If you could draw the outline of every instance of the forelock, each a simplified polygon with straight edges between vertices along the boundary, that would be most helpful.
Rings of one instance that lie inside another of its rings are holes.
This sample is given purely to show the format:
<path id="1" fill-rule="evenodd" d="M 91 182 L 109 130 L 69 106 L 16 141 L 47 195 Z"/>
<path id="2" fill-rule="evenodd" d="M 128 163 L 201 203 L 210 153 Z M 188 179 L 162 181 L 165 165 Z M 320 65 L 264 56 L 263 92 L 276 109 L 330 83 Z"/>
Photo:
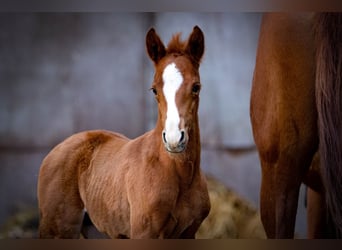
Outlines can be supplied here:
<path id="1" fill-rule="evenodd" d="M 186 41 L 182 41 L 181 38 L 181 33 L 176 33 L 178 34 L 173 35 L 170 41 L 167 46 L 167 48 L 166 50 L 167 54 L 185 54 Z"/>

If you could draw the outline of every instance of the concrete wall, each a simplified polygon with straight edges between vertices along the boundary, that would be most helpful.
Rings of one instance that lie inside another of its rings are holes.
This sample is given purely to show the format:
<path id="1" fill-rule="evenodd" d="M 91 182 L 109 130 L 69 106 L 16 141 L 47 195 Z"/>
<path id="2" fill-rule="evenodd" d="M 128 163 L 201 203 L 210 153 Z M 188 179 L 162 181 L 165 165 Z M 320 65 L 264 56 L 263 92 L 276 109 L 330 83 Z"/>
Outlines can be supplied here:
<path id="1" fill-rule="evenodd" d="M 174 32 L 181 32 L 186 40 L 194 25 L 199 25 L 205 34 L 206 48 L 204 59 L 200 69 L 202 86 L 200 109 L 200 121 L 202 141 L 202 167 L 205 172 L 214 176 L 258 207 L 260 180 L 260 167 L 252 136 L 249 118 L 249 98 L 261 15 L 252 13 L 123 13 L 33 14 L 29 13 L 15 14 L 0 13 L 0 138 L 0 195 L 3 199 L 0 208 L 0 226 L 7 216 L 27 205 L 36 206 L 36 182 L 41 161 L 51 148 L 66 137 L 78 131 L 99 128 L 107 129 L 119 132 L 131 137 L 137 136 L 154 126 L 157 111 L 153 96 L 148 90 L 152 81 L 153 73 L 153 66 L 145 52 L 145 34 L 153 25 L 166 44 Z M 302 211 L 299 220 L 299 231 L 304 231 Z"/>

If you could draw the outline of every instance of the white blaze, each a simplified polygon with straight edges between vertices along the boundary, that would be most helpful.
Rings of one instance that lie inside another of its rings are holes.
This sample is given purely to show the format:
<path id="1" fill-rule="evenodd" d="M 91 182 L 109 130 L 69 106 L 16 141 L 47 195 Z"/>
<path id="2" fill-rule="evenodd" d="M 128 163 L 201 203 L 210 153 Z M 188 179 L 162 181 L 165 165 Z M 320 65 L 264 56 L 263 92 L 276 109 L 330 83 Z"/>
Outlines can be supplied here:
<path id="1" fill-rule="evenodd" d="M 176 104 L 176 92 L 180 87 L 183 81 L 183 77 L 182 75 L 176 66 L 174 62 L 165 67 L 162 77 L 164 84 L 163 88 L 163 92 L 167 103 L 167 112 L 165 126 L 165 133 L 166 140 L 169 144 L 173 145 L 177 145 L 180 139 L 181 135 L 179 128 L 180 119 L 178 110 Z"/>

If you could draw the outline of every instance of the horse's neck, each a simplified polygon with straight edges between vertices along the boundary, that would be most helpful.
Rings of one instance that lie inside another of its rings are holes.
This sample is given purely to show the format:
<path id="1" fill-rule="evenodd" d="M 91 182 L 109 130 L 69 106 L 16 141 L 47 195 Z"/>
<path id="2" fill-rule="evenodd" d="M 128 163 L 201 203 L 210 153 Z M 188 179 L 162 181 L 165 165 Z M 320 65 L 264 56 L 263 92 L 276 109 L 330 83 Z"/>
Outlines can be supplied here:
<path id="1" fill-rule="evenodd" d="M 190 185 L 192 181 L 193 177 L 199 173 L 201 154 L 200 137 L 200 133 L 198 123 L 197 121 L 189 132 L 189 141 L 187 147 L 184 152 L 180 153 L 169 153 L 165 148 L 162 141 L 162 131 L 161 127 L 162 126 L 158 127 L 158 121 L 157 125 L 153 132 L 154 132 L 157 139 L 159 136 L 158 142 L 154 145 L 158 147 L 159 154 L 159 158 L 164 164 L 172 167 L 176 172 L 182 181 L 184 183 Z"/>

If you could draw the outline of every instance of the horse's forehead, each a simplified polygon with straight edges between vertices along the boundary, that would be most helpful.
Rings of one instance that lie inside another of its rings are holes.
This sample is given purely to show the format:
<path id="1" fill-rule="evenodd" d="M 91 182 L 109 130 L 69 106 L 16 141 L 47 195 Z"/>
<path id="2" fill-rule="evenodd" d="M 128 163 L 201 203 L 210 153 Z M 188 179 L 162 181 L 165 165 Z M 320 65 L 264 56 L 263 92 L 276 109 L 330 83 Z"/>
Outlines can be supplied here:
<path id="1" fill-rule="evenodd" d="M 163 87 L 163 91 L 165 96 L 167 100 L 173 96 L 172 99 L 182 84 L 183 84 L 184 80 L 183 74 L 180 71 L 177 66 L 174 62 L 172 62 L 165 67 L 162 75 Z"/>
<path id="2" fill-rule="evenodd" d="M 197 74 L 195 68 L 192 64 L 190 60 L 188 58 L 180 57 L 177 57 L 164 61 L 160 68 L 160 75 L 162 76 L 163 82 L 165 82 L 165 78 L 168 77 L 178 77 L 179 79 L 180 75 L 183 79 L 190 77 L 192 78 L 197 76 Z"/>
<path id="3" fill-rule="evenodd" d="M 170 63 L 164 68 L 162 76 L 164 81 L 168 79 L 172 79 L 181 78 L 183 77 L 183 75 L 180 70 L 174 62 Z"/>

